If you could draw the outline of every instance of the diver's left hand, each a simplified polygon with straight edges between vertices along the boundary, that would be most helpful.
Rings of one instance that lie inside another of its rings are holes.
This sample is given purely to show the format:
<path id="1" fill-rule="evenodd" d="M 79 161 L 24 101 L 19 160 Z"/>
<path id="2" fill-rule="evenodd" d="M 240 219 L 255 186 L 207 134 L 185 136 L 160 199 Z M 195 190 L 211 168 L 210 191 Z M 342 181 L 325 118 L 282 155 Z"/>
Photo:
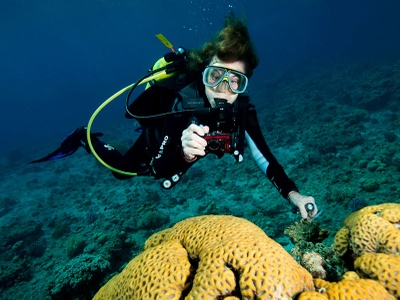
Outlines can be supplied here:
<path id="1" fill-rule="evenodd" d="M 313 197 L 309 196 L 305 196 L 295 191 L 291 191 L 288 196 L 290 201 L 293 205 L 298 207 L 300 211 L 300 213 L 303 219 L 305 219 L 308 217 L 313 217 L 317 215 L 318 211 L 318 209 L 315 203 L 315 199 Z M 310 211 L 307 212 L 305 206 L 308 203 L 312 203 L 314 206 L 314 210 Z"/>

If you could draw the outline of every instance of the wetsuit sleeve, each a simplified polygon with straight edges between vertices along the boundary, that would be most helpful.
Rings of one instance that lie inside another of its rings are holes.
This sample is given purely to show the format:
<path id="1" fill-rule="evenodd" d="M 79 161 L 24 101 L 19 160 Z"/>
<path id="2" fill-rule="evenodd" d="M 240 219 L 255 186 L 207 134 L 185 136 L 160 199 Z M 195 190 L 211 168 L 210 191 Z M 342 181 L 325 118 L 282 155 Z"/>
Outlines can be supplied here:
<path id="1" fill-rule="evenodd" d="M 298 190 L 295 184 L 287 175 L 284 170 L 270 150 L 266 142 L 259 124 L 256 111 L 253 105 L 250 104 L 247 112 L 246 129 L 246 139 L 252 155 L 256 163 L 262 171 L 277 189 L 282 196 L 287 199 L 289 191 L 298 191 Z"/>
<path id="2" fill-rule="evenodd" d="M 193 163 L 190 163 L 185 160 L 182 154 L 181 138 L 182 132 L 187 126 L 187 121 L 185 118 L 172 116 L 167 119 L 164 124 L 158 148 L 158 152 L 153 156 L 151 163 L 151 173 L 156 178 L 165 178 L 170 177 L 181 172 L 186 172 Z"/>

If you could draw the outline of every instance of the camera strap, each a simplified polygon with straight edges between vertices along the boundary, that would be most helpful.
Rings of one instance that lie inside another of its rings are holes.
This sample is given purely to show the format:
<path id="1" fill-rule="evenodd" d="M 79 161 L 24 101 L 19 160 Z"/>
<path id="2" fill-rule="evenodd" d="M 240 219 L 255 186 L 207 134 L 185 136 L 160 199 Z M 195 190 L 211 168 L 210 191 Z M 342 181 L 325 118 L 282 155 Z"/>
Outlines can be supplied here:
<path id="1" fill-rule="evenodd" d="M 249 96 L 246 94 L 244 95 L 239 95 L 237 101 L 238 105 L 237 112 L 237 128 L 233 138 L 233 146 L 234 150 L 233 154 L 237 162 L 242 162 L 243 160 L 245 141 L 245 126 L 249 100 Z"/>

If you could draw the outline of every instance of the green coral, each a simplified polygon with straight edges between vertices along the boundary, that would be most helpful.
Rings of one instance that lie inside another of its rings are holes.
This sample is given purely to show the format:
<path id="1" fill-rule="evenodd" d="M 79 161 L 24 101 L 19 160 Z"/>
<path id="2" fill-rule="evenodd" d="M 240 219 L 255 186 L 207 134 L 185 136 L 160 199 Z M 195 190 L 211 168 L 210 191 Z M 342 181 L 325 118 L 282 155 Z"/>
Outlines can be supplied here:
<path id="1" fill-rule="evenodd" d="M 319 254 L 322 258 L 322 264 L 319 266 L 324 268 L 324 279 L 331 281 L 337 281 L 341 279 L 342 275 L 345 271 L 343 262 L 336 254 L 332 246 L 328 247 L 321 242 L 328 237 L 329 231 L 323 228 L 316 222 L 312 219 L 305 219 L 307 220 L 302 220 L 288 227 L 284 230 L 284 234 L 288 236 L 294 245 L 294 246 L 290 251 L 290 253 L 294 258 L 297 261 L 310 272 L 313 274 L 312 270 L 308 269 L 311 267 L 304 259 L 306 254 L 315 253 Z"/>
<path id="2" fill-rule="evenodd" d="M 347 203 L 357 195 L 357 193 L 350 188 L 344 188 L 346 187 L 342 188 L 337 188 L 329 189 L 328 187 L 326 194 L 324 198 L 324 202 L 329 203 Z"/>
<path id="3" fill-rule="evenodd" d="M 373 192 L 379 189 L 379 184 L 377 180 L 373 179 L 367 179 L 362 185 L 362 189 L 368 192 Z"/>
<path id="4" fill-rule="evenodd" d="M 167 224 L 170 220 L 169 216 L 166 214 L 160 211 L 156 210 L 150 210 L 152 211 L 147 211 L 142 214 L 140 219 L 138 222 L 138 228 L 143 229 L 157 229 Z"/>
<path id="5" fill-rule="evenodd" d="M 325 280 L 332 281 L 339 281 L 342 277 L 343 274 L 348 270 L 344 268 L 344 261 L 336 255 L 336 253 L 332 246 L 329 247 L 321 243 L 316 243 L 301 241 L 290 250 L 290 254 L 294 257 L 294 259 L 307 269 L 307 267 L 303 261 L 303 257 L 305 253 L 310 253 L 315 252 L 321 255 L 325 263 L 323 267 L 325 268 L 326 274 Z"/>
<path id="6" fill-rule="evenodd" d="M 67 240 L 66 245 L 66 253 L 69 258 L 72 258 L 82 253 L 84 248 L 85 248 L 86 244 L 82 237 L 78 236 L 72 236 Z"/>
<path id="7" fill-rule="evenodd" d="M 291 225 L 284 230 L 284 234 L 288 236 L 292 242 L 292 243 L 296 244 L 302 241 L 310 242 L 315 243 L 322 241 L 329 236 L 329 231 L 325 229 L 320 227 L 319 224 L 311 219 L 306 219 L 295 223 L 295 224 Z"/>
<path id="8" fill-rule="evenodd" d="M 55 238 L 59 238 L 69 233 L 70 233 L 71 229 L 69 224 L 65 222 L 61 222 L 61 223 L 56 224 L 54 228 L 53 227 L 52 236 Z"/>

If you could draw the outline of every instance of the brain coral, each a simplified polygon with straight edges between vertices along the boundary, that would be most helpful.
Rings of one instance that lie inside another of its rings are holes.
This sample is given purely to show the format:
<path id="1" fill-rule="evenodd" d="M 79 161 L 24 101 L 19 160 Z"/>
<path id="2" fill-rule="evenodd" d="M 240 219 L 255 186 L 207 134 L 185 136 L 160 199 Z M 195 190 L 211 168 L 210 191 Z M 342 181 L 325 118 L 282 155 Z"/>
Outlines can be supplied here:
<path id="1" fill-rule="evenodd" d="M 304 291 L 306 292 L 302 292 L 298 298 L 295 299 L 299 300 L 329 300 L 329 298 L 323 294 L 320 293 L 316 291 Z"/>
<path id="2" fill-rule="evenodd" d="M 336 252 L 340 255 L 344 255 L 347 250 L 351 250 L 357 257 L 367 252 L 400 254 L 400 204 L 391 203 L 377 205 L 364 207 L 364 208 L 349 215 L 344 222 L 344 227 L 339 230 L 335 237 L 334 245 Z"/>
<path id="3" fill-rule="evenodd" d="M 361 299 L 366 300 L 396 300 L 379 282 L 373 280 L 367 279 L 343 279 L 338 282 L 328 282 L 318 278 L 314 280 L 316 290 L 317 290 L 331 300 L 337 300 L 341 299 L 352 300 L 357 300 Z M 308 298 L 311 299 L 320 299 L 318 298 Z"/>
<path id="4" fill-rule="evenodd" d="M 188 286 L 190 276 L 191 266 L 186 251 L 178 241 L 174 240 L 163 243 L 147 250 L 140 254 L 126 266 L 123 272 L 113 277 L 96 295 L 94 299 L 130 299 L 179 299 L 183 292 Z"/>
<path id="5" fill-rule="evenodd" d="M 352 280 L 359 283 L 363 280 L 370 280 L 371 287 L 373 281 L 383 287 L 393 296 L 400 298 L 400 204 L 392 203 L 383 204 L 365 207 L 360 210 L 349 215 L 344 222 L 344 227 L 339 230 L 335 237 L 334 245 L 336 252 L 343 257 L 347 252 L 353 255 L 349 256 L 355 258 L 354 267 L 360 277 L 366 279 Z M 378 299 L 384 299 L 382 295 Z M 345 279 L 341 281 L 345 282 Z"/>
<path id="6" fill-rule="evenodd" d="M 378 281 L 393 295 L 400 299 L 400 256 L 391 254 L 371 253 L 366 253 L 356 259 L 354 263 L 355 268 L 363 277 L 367 277 Z"/>
<path id="7" fill-rule="evenodd" d="M 280 245 L 268 237 L 259 227 L 244 219 L 231 216 L 209 216 L 191 217 L 180 222 L 171 228 L 155 234 L 146 242 L 144 251 L 130 262 L 122 272 L 114 277 L 95 295 L 94 299 L 117 299 L 122 298 L 145 299 L 256 299 L 290 299 L 303 291 L 313 291 L 312 276 L 291 257 Z"/>

